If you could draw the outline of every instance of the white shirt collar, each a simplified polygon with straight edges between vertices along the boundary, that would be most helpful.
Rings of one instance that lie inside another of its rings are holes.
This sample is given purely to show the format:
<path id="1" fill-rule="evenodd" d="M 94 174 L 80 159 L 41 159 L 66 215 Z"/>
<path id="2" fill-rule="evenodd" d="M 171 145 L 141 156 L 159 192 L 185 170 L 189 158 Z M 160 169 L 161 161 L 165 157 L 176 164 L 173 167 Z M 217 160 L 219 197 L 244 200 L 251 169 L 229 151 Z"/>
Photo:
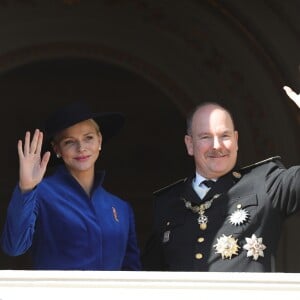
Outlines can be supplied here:
<path id="1" fill-rule="evenodd" d="M 207 180 L 209 180 L 198 173 L 196 171 L 196 174 L 194 179 L 193 181 L 195 182 L 193 182 L 195 186 L 199 186 L 202 181 Z M 215 181 L 217 180 L 215 179 L 209 179 Z"/>
<path id="2" fill-rule="evenodd" d="M 207 180 L 209 180 L 196 172 L 196 175 L 192 183 L 193 188 L 200 198 L 201 199 L 203 199 L 206 194 L 210 188 L 207 187 L 203 185 L 200 185 L 202 181 Z M 212 179 L 210 180 L 216 181 L 216 179 Z"/>

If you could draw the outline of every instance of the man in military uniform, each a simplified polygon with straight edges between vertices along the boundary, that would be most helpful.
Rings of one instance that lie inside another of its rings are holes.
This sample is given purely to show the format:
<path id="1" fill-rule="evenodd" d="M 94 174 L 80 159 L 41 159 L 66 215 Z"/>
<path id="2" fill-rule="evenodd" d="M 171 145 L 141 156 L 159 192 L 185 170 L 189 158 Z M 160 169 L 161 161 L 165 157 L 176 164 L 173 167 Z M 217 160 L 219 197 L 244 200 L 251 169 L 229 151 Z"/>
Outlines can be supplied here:
<path id="1" fill-rule="evenodd" d="M 206 103 L 198 106 L 187 119 L 187 133 L 185 137 L 185 142 L 188 154 L 194 157 L 196 172 L 195 177 L 183 179 L 155 193 L 153 232 L 147 244 L 142 258 L 145 270 L 192 271 L 268 272 L 275 271 L 275 257 L 280 237 L 281 226 L 286 217 L 300 210 L 300 166 L 296 166 L 286 169 L 281 163 L 279 157 L 273 157 L 241 169 L 236 168 L 238 145 L 238 133 L 235 129 L 230 112 L 223 107 L 216 103 Z M 288 94 L 294 102 L 300 107 L 299 99 L 294 95 Z"/>

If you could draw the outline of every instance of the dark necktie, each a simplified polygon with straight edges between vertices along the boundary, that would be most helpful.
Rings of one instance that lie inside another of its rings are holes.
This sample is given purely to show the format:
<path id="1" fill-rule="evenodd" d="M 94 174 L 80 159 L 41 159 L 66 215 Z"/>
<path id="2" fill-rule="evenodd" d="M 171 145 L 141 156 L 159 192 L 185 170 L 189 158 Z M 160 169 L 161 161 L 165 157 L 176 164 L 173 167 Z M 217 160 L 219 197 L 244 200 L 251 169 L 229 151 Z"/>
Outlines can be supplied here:
<path id="1" fill-rule="evenodd" d="M 205 180 L 200 183 L 203 184 L 207 187 L 210 188 L 212 188 L 215 183 L 213 180 Z"/>

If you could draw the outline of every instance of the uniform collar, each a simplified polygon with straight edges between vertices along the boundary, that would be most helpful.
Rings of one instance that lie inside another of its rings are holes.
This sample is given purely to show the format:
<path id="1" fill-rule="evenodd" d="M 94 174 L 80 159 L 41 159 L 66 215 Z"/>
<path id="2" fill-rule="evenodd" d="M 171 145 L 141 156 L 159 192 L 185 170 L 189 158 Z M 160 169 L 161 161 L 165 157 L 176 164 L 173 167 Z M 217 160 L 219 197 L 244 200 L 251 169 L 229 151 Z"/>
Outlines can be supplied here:
<path id="1" fill-rule="evenodd" d="M 182 191 L 181 197 L 191 202 L 198 204 L 203 201 L 205 201 L 209 199 L 215 195 L 216 194 L 222 194 L 227 192 L 240 178 L 237 174 L 241 175 L 235 170 L 237 169 L 233 169 L 233 170 L 218 179 L 217 178 L 217 183 L 211 188 L 202 200 L 198 197 L 197 193 L 194 190 L 192 184 L 193 186 L 194 178 L 196 182 L 196 180 L 201 180 L 199 175 L 198 179 L 194 176 L 188 177 L 184 184 L 184 187 Z"/>
<path id="2" fill-rule="evenodd" d="M 217 179 L 211 178 L 213 179 L 209 179 L 204 177 L 198 173 L 196 172 L 194 180 L 194 184 L 198 186 L 205 180 L 210 180 L 217 181 Z"/>

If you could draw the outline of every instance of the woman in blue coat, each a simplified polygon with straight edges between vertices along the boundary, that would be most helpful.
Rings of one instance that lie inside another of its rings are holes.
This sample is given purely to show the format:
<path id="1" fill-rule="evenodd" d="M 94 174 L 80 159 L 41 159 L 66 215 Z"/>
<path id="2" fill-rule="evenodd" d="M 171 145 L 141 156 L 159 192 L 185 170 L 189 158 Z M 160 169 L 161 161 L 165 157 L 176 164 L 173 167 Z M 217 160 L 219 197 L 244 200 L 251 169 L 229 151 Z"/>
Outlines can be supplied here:
<path id="1" fill-rule="evenodd" d="M 3 251 L 9 255 L 14 256 L 21 255 L 30 249 L 32 257 L 34 269 L 45 270 L 140 270 L 139 250 L 137 244 L 133 211 L 129 204 L 121 199 L 105 190 L 102 185 L 105 173 L 95 171 L 95 163 L 101 152 L 102 143 L 115 134 L 123 126 L 124 118 L 120 113 L 102 113 L 94 114 L 82 103 L 74 103 L 54 113 L 46 123 L 44 131 L 44 145 L 49 146 L 48 150 L 41 156 L 43 141 L 43 132 L 36 129 L 31 139 L 30 132 L 26 132 L 24 141 L 18 140 L 18 152 L 20 165 L 19 176 L 19 182 L 14 191 L 7 212 L 7 218 L 2 235 L 1 242 Z M 58 165 L 53 174 L 44 178 L 47 166 L 50 159 L 51 151 L 54 155 L 54 160 L 64 162 Z"/>

